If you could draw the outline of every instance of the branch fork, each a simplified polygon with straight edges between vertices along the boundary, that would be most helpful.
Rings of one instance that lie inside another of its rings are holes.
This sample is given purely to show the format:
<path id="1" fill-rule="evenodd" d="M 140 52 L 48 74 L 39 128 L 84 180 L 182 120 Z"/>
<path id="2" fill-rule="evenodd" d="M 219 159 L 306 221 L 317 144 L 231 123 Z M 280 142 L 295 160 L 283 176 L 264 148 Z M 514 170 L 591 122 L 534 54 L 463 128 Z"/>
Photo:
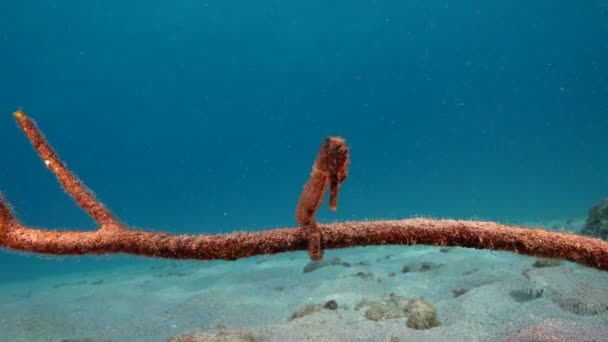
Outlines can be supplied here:
<path id="1" fill-rule="evenodd" d="M 348 175 L 349 151 L 344 139 L 337 137 L 328 137 L 322 144 L 308 181 L 305 185 L 296 208 L 296 220 L 301 227 L 264 230 L 256 232 L 241 232 L 226 234 L 176 235 L 132 229 L 120 222 L 66 166 L 58 157 L 35 124 L 23 111 L 17 110 L 14 114 L 16 121 L 46 166 L 56 177 L 61 185 L 83 210 L 97 222 L 99 229 L 95 231 L 56 231 L 27 227 L 15 218 L 8 203 L 0 195 L 0 247 L 37 253 L 67 255 L 126 253 L 153 257 L 208 260 L 215 259 L 233 260 L 258 255 L 303 250 L 307 250 L 312 260 L 321 260 L 325 249 L 372 245 L 410 245 L 419 244 L 441 246 L 456 246 L 483 249 L 500 250 L 534 256 L 565 259 L 602 270 L 608 270 L 608 242 L 598 239 L 566 233 L 504 225 L 493 222 L 454 220 L 439 220 L 418 218 L 392 221 L 366 221 L 319 224 L 314 217 L 329 189 L 329 208 L 336 211 L 339 188 Z"/>

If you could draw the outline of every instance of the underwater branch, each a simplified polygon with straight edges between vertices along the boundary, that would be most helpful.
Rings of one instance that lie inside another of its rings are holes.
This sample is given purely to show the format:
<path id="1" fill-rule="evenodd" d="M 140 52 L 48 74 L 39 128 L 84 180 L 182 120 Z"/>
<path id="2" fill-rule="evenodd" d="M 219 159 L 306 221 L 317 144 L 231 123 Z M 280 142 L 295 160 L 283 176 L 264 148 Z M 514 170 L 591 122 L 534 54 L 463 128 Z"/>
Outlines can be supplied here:
<path id="1" fill-rule="evenodd" d="M 508 251 L 525 255 L 564 259 L 603 270 L 608 270 L 608 242 L 598 239 L 565 233 L 478 221 L 425 219 L 421 218 L 387 221 L 365 221 L 318 224 L 314 217 L 329 187 L 330 193 L 330 208 L 335 211 L 340 183 L 347 179 L 348 149 L 343 139 L 334 137 L 327 138 L 323 143 L 314 165 L 309 181 L 305 186 L 296 210 L 296 218 L 301 227 L 210 235 L 175 235 L 159 232 L 135 230 L 127 227 L 114 217 L 61 161 L 31 119 L 18 109 L 14 114 L 18 124 L 29 139 L 47 167 L 55 174 L 61 185 L 74 199 L 100 226 L 97 231 L 56 231 L 31 228 L 24 225 L 15 218 L 7 202 L 0 195 L 0 246 L 12 249 L 46 254 L 71 255 L 125 253 L 154 257 L 209 260 L 216 259 L 232 260 L 258 255 L 307 250 L 312 260 L 321 260 L 323 249 L 343 248 L 372 245 L 415 245 L 456 246 L 472 248 Z"/>

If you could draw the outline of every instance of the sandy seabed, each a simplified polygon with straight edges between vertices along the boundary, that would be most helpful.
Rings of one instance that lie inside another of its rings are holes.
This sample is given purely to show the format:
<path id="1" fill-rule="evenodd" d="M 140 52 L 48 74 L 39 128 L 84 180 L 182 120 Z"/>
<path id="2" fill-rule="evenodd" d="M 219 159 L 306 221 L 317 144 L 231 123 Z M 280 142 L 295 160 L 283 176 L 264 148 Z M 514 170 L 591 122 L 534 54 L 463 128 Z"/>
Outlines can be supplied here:
<path id="1" fill-rule="evenodd" d="M 608 341 L 608 273 L 565 262 L 542 260 L 501 252 L 419 246 L 382 246 L 326 251 L 323 267 L 310 267 L 307 254 L 302 252 L 250 258 L 232 262 L 173 261 L 143 258 L 119 268 L 66 274 L 26 281 L 0 284 L 0 340 L 21 342 L 96 341 L 463 341 Z M 401 308 L 414 298 L 425 298 L 435 308 L 440 325 L 427 329 L 413 329 L 407 322 L 410 317 Z M 397 297 L 397 314 L 382 316 L 382 305 L 390 302 Z M 375 315 L 369 312 L 373 305 L 377 304 Z"/>

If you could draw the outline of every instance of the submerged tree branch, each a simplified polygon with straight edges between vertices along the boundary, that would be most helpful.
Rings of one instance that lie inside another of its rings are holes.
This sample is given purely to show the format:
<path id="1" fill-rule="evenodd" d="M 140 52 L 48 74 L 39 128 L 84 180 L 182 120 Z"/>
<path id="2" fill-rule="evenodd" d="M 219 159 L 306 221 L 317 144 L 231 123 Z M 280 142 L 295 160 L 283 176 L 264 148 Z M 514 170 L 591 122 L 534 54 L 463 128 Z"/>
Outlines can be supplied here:
<path id="1" fill-rule="evenodd" d="M 508 251 L 526 255 L 564 259 L 603 270 L 608 270 L 608 242 L 579 235 L 505 225 L 491 222 L 424 219 L 420 218 L 390 221 L 365 221 L 328 224 L 318 224 L 314 217 L 328 188 L 331 188 L 330 207 L 335 208 L 339 185 L 347 177 L 348 149 L 341 138 L 329 138 L 324 141 L 309 180 L 305 187 L 296 211 L 296 218 L 301 227 L 265 230 L 266 231 L 210 235 L 173 235 L 165 233 L 142 231 L 131 229 L 120 223 L 66 167 L 58 158 L 32 120 L 20 111 L 14 113 L 17 121 L 47 166 L 57 177 L 61 185 L 75 200 L 99 224 L 100 229 L 92 232 L 43 230 L 26 227 L 15 219 L 8 205 L 0 195 L 0 246 L 12 249 L 38 253 L 68 255 L 124 253 L 155 257 L 182 259 L 225 259 L 230 260 L 264 254 L 271 254 L 308 249 L 311 259 L 316 260 L 321 258 L 323 249 L 342 248 L 371 245 L 417 245 L 453 246 Z"/>

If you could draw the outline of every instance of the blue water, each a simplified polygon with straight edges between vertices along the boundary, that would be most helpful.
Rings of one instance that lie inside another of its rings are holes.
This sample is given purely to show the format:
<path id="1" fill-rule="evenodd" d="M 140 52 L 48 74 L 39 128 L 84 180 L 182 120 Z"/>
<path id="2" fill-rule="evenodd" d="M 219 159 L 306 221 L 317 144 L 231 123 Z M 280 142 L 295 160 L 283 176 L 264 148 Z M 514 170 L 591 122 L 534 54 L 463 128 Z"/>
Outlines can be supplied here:
<path id="1" fill-rule="evenodd" d="M 35 119 L 63 160 L 124 222 L 135 227 L 181 233 L 223 232 L 295 225 L 294 207 L 323 137 L 342 135 L 351 147 L 350 177 L 343 185 L 337 214 L 323 208 L 317 217 L 322 221 L 423 216 L 490 219 L 504 222 L 584 217 L 588 209 L 608 194 L 608 15 L 605 1 L 384 1 L 115 1 L 26 1 L 0 2 L 0 189 L 25 224 L 47 228 L 95 229 L 94 223 L 65 195 L 16 126 L 10 113 L 20 106 Z M 0 252 L 0 280 L 7 281 L 68 271 L 117 266 L 137 260 L 132 257 L 38 257 L 4 251 Z"/>

